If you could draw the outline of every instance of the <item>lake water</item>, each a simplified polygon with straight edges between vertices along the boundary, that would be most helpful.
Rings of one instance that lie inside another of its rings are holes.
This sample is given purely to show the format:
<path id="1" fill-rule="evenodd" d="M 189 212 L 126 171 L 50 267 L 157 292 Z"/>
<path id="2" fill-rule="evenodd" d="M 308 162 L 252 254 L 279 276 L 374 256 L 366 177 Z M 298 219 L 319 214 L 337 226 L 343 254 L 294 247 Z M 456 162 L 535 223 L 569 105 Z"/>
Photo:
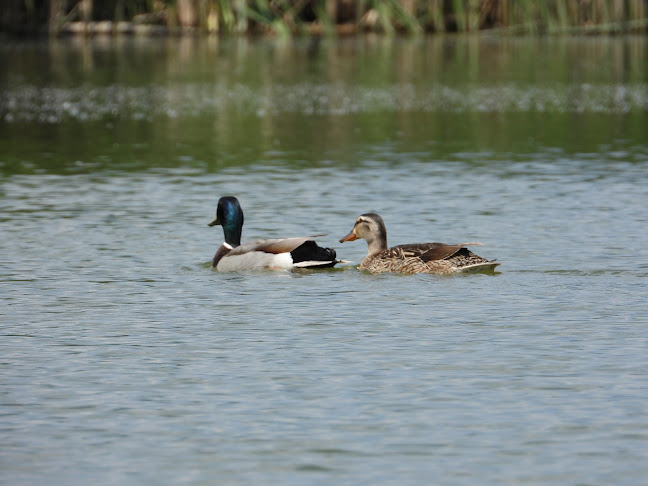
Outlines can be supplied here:
<path id="1" fill-rule="evenodd" d="M 143 39 L 4 43 L 0 52 L 0 232 L 0 483 L 16 485 L 57 484 L 246 484 L 638 485 L 648 478 L 648 39 L 644 37 L 529 39 L 484 36 L 387 39 L 372 37 L 333 40 Z M 222 239 L 221 227 L 208 228 L 220 195 L 237 195 L 246 214 L 243 239 L 327 233 L 318 240 L 352 263 L 329 271 L 217 273 L 209 262 Z M 355 269 L 366 253 L 365 241 L 338 244 L 360 213 L 378 211 L 386 221 L 390 243 L 482 241 L 478 254 L 503 262 L 495 275 L 437 276 L 368 275 Z"/>

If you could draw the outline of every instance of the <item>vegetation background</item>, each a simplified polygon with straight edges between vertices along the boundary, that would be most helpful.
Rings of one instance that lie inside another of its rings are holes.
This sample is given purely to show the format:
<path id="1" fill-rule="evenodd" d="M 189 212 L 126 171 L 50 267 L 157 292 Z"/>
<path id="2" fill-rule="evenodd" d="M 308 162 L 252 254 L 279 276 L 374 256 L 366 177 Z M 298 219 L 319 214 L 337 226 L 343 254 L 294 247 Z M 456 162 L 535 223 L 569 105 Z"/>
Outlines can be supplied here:
<path id="1" fill-rule="evenodd" d="M 609 33 L 644 32 L 648 31 L 648 0 L 348 0 L 21 0 L 3 0 L 0 15 L 0 29 L 7 34 L 70 33 L 91 34 L 117 34 L 140 33 L 156 34 L 198 32 L 213 33 L 246 33 L 280 35 L 336 33 L 343 34 L 371 31 L 387 33 L 466 32 L 488 29 L 496 29 L 518 33 L 570 33 L 574 32 Z"/>

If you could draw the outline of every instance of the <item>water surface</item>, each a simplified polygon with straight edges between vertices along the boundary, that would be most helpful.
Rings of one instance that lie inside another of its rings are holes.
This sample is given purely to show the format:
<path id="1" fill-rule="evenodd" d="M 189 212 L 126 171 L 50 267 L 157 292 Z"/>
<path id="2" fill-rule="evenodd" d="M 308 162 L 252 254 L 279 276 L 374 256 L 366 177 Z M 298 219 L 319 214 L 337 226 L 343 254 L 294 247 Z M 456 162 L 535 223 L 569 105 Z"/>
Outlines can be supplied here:
<path id="1" fill-rule="evenodd" d="M 7 71 L 0 75 L 1 348 L 0 355 L 0 480 L 9 484 L 359 484 L 505 484 L 640 484 L 648 474 L 648 380 L 647 260 L 648 124 L 645 38 L 490 39 L 449 37 L 387 40 L 370 37 L 352 40 L 297 41 L 172 39 L 8 44 L 0 50 Z M 360 212 L 378 211 L 386 220 L 391 244 L 419 241 L 482 241 L 479 254 L 502 261 L 499 274 L 446 277 L 367 275 L 354 268 L 367 252 L 363 241 L 339 244 Z M 237 194 L 246 214 L 243 239 L 328 233 L 318 240 L 354 263 L 329 271 L 217 273 L 209 265 L 222 236 L 219 228 L 207 228 L 220 195 Z"/>

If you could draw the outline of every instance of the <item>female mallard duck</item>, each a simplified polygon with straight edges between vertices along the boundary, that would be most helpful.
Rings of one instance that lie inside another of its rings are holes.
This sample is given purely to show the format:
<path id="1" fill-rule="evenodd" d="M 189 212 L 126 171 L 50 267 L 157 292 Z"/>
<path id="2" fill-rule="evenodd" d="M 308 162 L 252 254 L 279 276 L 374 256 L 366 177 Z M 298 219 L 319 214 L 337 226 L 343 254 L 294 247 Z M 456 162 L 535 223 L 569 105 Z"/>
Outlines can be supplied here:
<path id="1" fill-rule="evenodd" d="M 318 246 L 312 237 L 297 237 L 278 239 L 269 239 L 252 242 L 241 245 L 240 241 L 244 219 L 244 215 L 238 200 L 234 197 L 220 197 L 217 208 L 216 216 L 208 225 L 222 225 L 225 240 L 217 251 L 213 259 L 213 267 L 220 271 L 230 271 L 267 268 L 276 269 L 303 268 L 322 268 L 331 267 L 338 263 L 335 250 Z"/>
<path id="2" fill-rule="evenodd" d="M 368 246 L 368 255 L 359 266 L 359 270 L 366 270 L 372 273 L 394 272 L 410 274 L 420 273 L 441 274 L 447 274 L 461 272 L 491 271 L 500 263 L 493 260 L 487 260 L 469 251 L 465 246 L 472 245 L 481 245 L 481 243 L 468 243 L 453 245 L 438 243 L 405 244 L 388 248 L 386 228 L 382 218 L 378 214 L 368 213 L 358 217 L 354 226 L 350 233 L 341 239 L 340 242 L 352 241 L 361 238 L 366 239 Z"/>

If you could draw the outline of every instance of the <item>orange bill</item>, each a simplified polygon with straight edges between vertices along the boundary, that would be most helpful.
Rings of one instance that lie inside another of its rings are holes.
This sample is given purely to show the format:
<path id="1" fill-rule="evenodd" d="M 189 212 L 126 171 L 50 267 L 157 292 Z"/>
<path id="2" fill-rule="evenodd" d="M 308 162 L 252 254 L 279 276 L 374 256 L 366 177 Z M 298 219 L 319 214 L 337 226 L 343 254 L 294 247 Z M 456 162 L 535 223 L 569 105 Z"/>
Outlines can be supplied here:
<path id="1" fill-rule="evenodd" d="M 339 240 L 342 244 L 342 242 L 353 241 L 358 239 L 357 235 L 352 230 L 349 234 Z"/>

